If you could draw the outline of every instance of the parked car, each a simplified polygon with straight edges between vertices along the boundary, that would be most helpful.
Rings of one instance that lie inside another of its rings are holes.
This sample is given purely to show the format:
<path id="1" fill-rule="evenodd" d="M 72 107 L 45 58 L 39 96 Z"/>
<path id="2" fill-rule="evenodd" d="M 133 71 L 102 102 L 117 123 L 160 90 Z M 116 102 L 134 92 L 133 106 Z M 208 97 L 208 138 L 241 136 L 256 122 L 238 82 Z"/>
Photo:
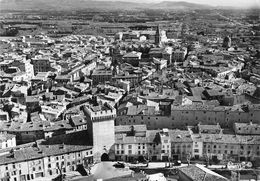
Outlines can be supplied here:
<path id="1" fill-rule="evenodd" d="M 116 167 L 114 168 L 125 168 L 125 164 L 120 162 L 118 162 L 112 166 Z"/>

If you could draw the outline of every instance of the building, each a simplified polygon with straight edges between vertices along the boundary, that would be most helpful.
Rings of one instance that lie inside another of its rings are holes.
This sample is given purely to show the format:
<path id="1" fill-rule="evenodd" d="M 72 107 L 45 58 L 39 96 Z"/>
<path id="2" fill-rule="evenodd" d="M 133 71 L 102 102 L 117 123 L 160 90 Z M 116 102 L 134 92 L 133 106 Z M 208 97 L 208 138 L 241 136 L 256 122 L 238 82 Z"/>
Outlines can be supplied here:
<path id="1" fill-rule="evenodd" d="M 158 24 L 156 31 L 155 38 L 155 45 L 159 46 L 161 42 L 160 37 L 160 28 Z"/>
<path id="2" fill-rule="evenodd" d="M 223 40 L 223 42 L 222 47 L 226 48 L 230 48 L 231 46 L 231 38 L 228 36 L 226 36 Z"/>
<path id="3" fill-rule="evenodd" d="M 159 59 L 153 58 L 153 63 L 155 64 L 156 70 L 161 70 L 165 68 L 167 68 L 167 60 L 161 59 Z"/>
<path id="4" fill-rule="evenodd" d="M 254 105 L 231 107 L 207 105 L 199 105 L 193 104 L 195 105 L 189 105 L 179 106 L 171 105 L 171 113 L 169 116 L 165 116 L 155 111 L 150 111 L 149 114 L 145 112 L 142 114 L 128 114 L 126 110 L 126 114 L 117 116 L 115 123 L 117 125 L 142 124 L 146 124 L 148 129 L 158 129 L 168 128 L 172 129 L 177 128 L 185 128 L 187 125 L 196 126 L 200 123 L 207 125 L 213 125 L 218 123 L 223 128 L 232 127 L 234 122 L 249 123 L 251 122 L 259 124 L 260 109 L 257 104 Z"/>
<path id="5" fill-rule="evenodd" d="M 248 123 L 234 123 L 233 130 L 234 128 L 235 134 L 244 135 L 260 135 L 260 125 L 258 124 L 254 124 L 252 122 Z"/>
<path id="6" fill-rule="evenodd" d="M 125 54 L 122 58 L 123 61 L 132 65 L 135 67 L 138 67 L 139 65 L 139 61 L 140 63 L 142 53 L 138 52 L 132 52 Z"/>
<path id="7" fill-rule="evenodd" d="M 100 160 L 102 161 L 109 160 L 109 156 L 112 157 L 110 153 L 112 152 L 112 147 L 115 143 L 115 139 L 114 134 L 115 134 L 114 127 L 114 120 L 116 116 L 116 109 L 107 103 L 101 104 L 103 103 L 99 103 L 95 100 L 94 100 L 90 102 L 89 102 L 82 107 L 86 117 L 87 117 L 87 130 L 92 140 L 93 146 L 94 156 L 94 160 Z"/>
<path id="8" fill-rule="evenodd" d="M 146 132 L 147 130 L 145 125 L 140 125 L 130 126 L 126 125 L 128 126 L 115 126 L 115 156 L 116 160 L 122 160 L 132 162 L 135 160 L 141 161 L 142 163 L 147 155 L 147 147 L 148 141 L 146 136 Z"/>
<path id="9" fill-rule="evenodd" d="M 48 58 L 34 58 L 36 59 L 32 59 L 31 62 L 33 66 L 34 70 L 34 75 L 35 75 L 39 72 L 46 72 L 51 71 L 51 66 L 50 59 Z"/>
<path id="10" fill-rule="evenodd" d="M 101 70 L 98 69 L 94 70 L 91 76 L 93 81 L 93 85 L 96 85 L 100 83 L 105 83 L 107 81 L 111 81 L 112 77 L 112 71 L 110 70 Z"/>
<path id="11" fill-rule="evenodd" d="M 219 124 L 218 123 L 215 125 L 203 125 L 199 123 L 197 127 L 198 127 L 198 130 L 200 134 L 203 133 L 218 134 L 222 131 L 222 130 Z"/>
<path id="12" fill-rule="evenodd" d="M 187 49 L 185 48 L 180 48 L 182 49 L 177 49 L 173 50 L 172 55 L 172 62 L 180 62 L 184 61 L 185 57 L 187 53 Z"/>
<path id="13" fill-rule="evenodd" d="M 207 157 L 215 161 L 225 161 L 229 160 L 241 162 L 239 161 L 253 161 L 259 159 L 260 155 L 260 136 L 239 135 L 225 134 L 221 133 L 219 134 L 193 134 L 192 137 L 194 145 L 193 148 L 193 154 L 195 158 L 203 158 Z"/>
<path id="14" fill-rule="evenodd" d="M 161 153 L 159 155 L 159 160 L 168 161 L 169 161 L 169 158 L 171 158 L 171 138 L 169 132 L 169 130 L 165 128 L 161 130 L 158 134 L 159 140 L 160 140 L 161 148 Z"/>
<path id="15" fill-rule="evenodd" d="M 193 142 L 190 131 L 185 130 L 181 130 L 175 129 L 169 131 L 171 144 L 171 158 L 174 160 L 186 160 L 188 156 L 194 157 L 194 155 L 192 155 L 193 146 Z"/>
<path id="16" fill-rule="evenodd" d="M 3 132 L 7 132 L 8 134 L 12 134 L 16 136 L 17 145 L 18 144 L 22 144 L 34 141 L 39 139 L 43 139 L 44 137 L 44 129 L 50 127 L 50 122 L 44 121 L 36 121 L 32 120 L 34 119 L 33 117 L 31 122 L 14 122 L 14 121 L 10 123 L 8 122 L 0 122 L 0 131 Z"/>
<path id="17" fill-rule="evenodd" d="M 0 180 L 21 181 L 26 181 L 31 180 L 42 177 L 49 177 L 54 178 L 58 176 L 59 174 L 68 172 L 69 171 L 75 171 L 79 167 L 86 167 L 88 164 L 93 162 L 93 151 L 91 146 L 77 145 L 70 144 L 66 145 L 64 144 L 44 145 L 41 141 L 37 141 L 37 142 L 21 146 L 18 146 L 8 150 L 2 150 L 0 158 Z"/>
<path id="18" fill-rule="evenodd" d="M 16 145 L 16 139 L 15 135 L 10 134 L 6 134 L 0 133 L 0 150 L 2 149 L 15 147 Z"/>
<path id="19" fill-rule="evenodd" d="M 0 110 L 0 121 L 9 121 L 9 116 L 8 112 Z"/>
<path id="20" fill-rule="evenodd" d="M 138 85 L 139 81 L 140 83 L 142 79 L 142 74 L 138 73 L 139 74 L 130 74 L 127 72 L 123 73 L 125 74 L 121 74 L 115 75 L 112 79 L 112 81 L 118 81 L 122 80 L 125 81 L 129 81 L 130 83 L 130 87 L 135 87 L 133 86 Z"/>
<path id="21" fill-rule="evenodd" d="M 11 67 L 16 67 L 20 69 L 21 71 L 26 73 L 27 77 L 26 77 L 27 79 L 25 80 L 29 80 L 34 77 L 34 66 L 29 62 L 31 61 L 25 60 L 21 61 L 17 60 L 15 60 L 10 64 L 8 65 Z"/>

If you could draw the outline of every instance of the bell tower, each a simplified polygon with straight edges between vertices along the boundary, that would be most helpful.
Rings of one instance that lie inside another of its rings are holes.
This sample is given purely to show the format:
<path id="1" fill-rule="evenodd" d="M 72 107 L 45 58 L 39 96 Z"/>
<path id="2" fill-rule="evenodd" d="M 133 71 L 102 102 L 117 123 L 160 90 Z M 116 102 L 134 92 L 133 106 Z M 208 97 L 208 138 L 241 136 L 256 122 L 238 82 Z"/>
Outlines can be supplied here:
<path id="1" fill-rule="evenodd" d="M 160 43 L 160 28 L 158 24 L 157 27 L 155 37 L 155 43 L 158 47 Z"/>

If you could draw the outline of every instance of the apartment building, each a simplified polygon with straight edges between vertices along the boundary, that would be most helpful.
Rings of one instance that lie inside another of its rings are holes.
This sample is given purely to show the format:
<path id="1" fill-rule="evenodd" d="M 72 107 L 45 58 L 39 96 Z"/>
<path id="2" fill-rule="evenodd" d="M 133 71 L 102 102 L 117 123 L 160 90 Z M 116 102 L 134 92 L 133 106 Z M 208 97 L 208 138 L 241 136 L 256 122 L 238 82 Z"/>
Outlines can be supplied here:
<path id="1" fill-rule="evenodd" d="M 63 145 L 65 144 L 57 145 L 44 145 L 39 141 L 34 143 L 29 144 L 22 147 L 15 147 L 12 149 L 2 151 L 0 157 L 0 180 L 17 181 L 26 181 L 35 179 L 41 177 L 48 177 L 55 178 L 60 174 L 75 170 L 79 167 L 86 167 L 88 164 L 93 162 L 93 151 L 91 146 L 73 145 Z"/>
<path id="2" fill-rule="evenodd" d="M 143 161 L 145 156 L 147 156 L 147 152 L 148 148 L 147 147 L 149 142 L 147 138 L 146 132 L 147 130 L 146 125 L 138 125 L 130 126 L 126 125 L 128 126 L 115 126 L 115 143 L 114 147 L 115 151 L 115 156 L 116 160 L 132 161 L 136 160 Z"/>
<path id="3" fill-rule="evenodd" d="M 260 158 L 260 136 L 243 135 L 239 135 L 227 134 L 219 133 L 221 134 L 194 134 L 193 133 L 192 138 L 194 145 L 198 145 L 193 147 L 193 154 L 195 158 L 201 158 L 206 156 L 210 158 L 211 159 L 227 161 L 231 160 L 234 161 L 252 161 Z"/>

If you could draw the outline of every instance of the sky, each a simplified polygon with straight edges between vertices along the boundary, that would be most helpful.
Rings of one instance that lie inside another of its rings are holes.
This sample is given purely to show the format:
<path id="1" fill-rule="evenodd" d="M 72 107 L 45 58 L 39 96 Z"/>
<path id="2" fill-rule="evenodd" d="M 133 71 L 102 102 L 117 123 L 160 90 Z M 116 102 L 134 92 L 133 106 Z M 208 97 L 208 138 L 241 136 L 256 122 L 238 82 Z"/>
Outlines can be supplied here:
<path id="1" fill-rule="evenodd" d="M 124 1 L 141 2 L 148 2 L 146 3 L 153 2 L 170 1 L 184 1 L 194 3 L 207 4 L 215 6 L 226 6 L 243 7 L 252 7 L 256 6 L 260 7 L 260 0 L 118 0 L 120 1 Z"/>

